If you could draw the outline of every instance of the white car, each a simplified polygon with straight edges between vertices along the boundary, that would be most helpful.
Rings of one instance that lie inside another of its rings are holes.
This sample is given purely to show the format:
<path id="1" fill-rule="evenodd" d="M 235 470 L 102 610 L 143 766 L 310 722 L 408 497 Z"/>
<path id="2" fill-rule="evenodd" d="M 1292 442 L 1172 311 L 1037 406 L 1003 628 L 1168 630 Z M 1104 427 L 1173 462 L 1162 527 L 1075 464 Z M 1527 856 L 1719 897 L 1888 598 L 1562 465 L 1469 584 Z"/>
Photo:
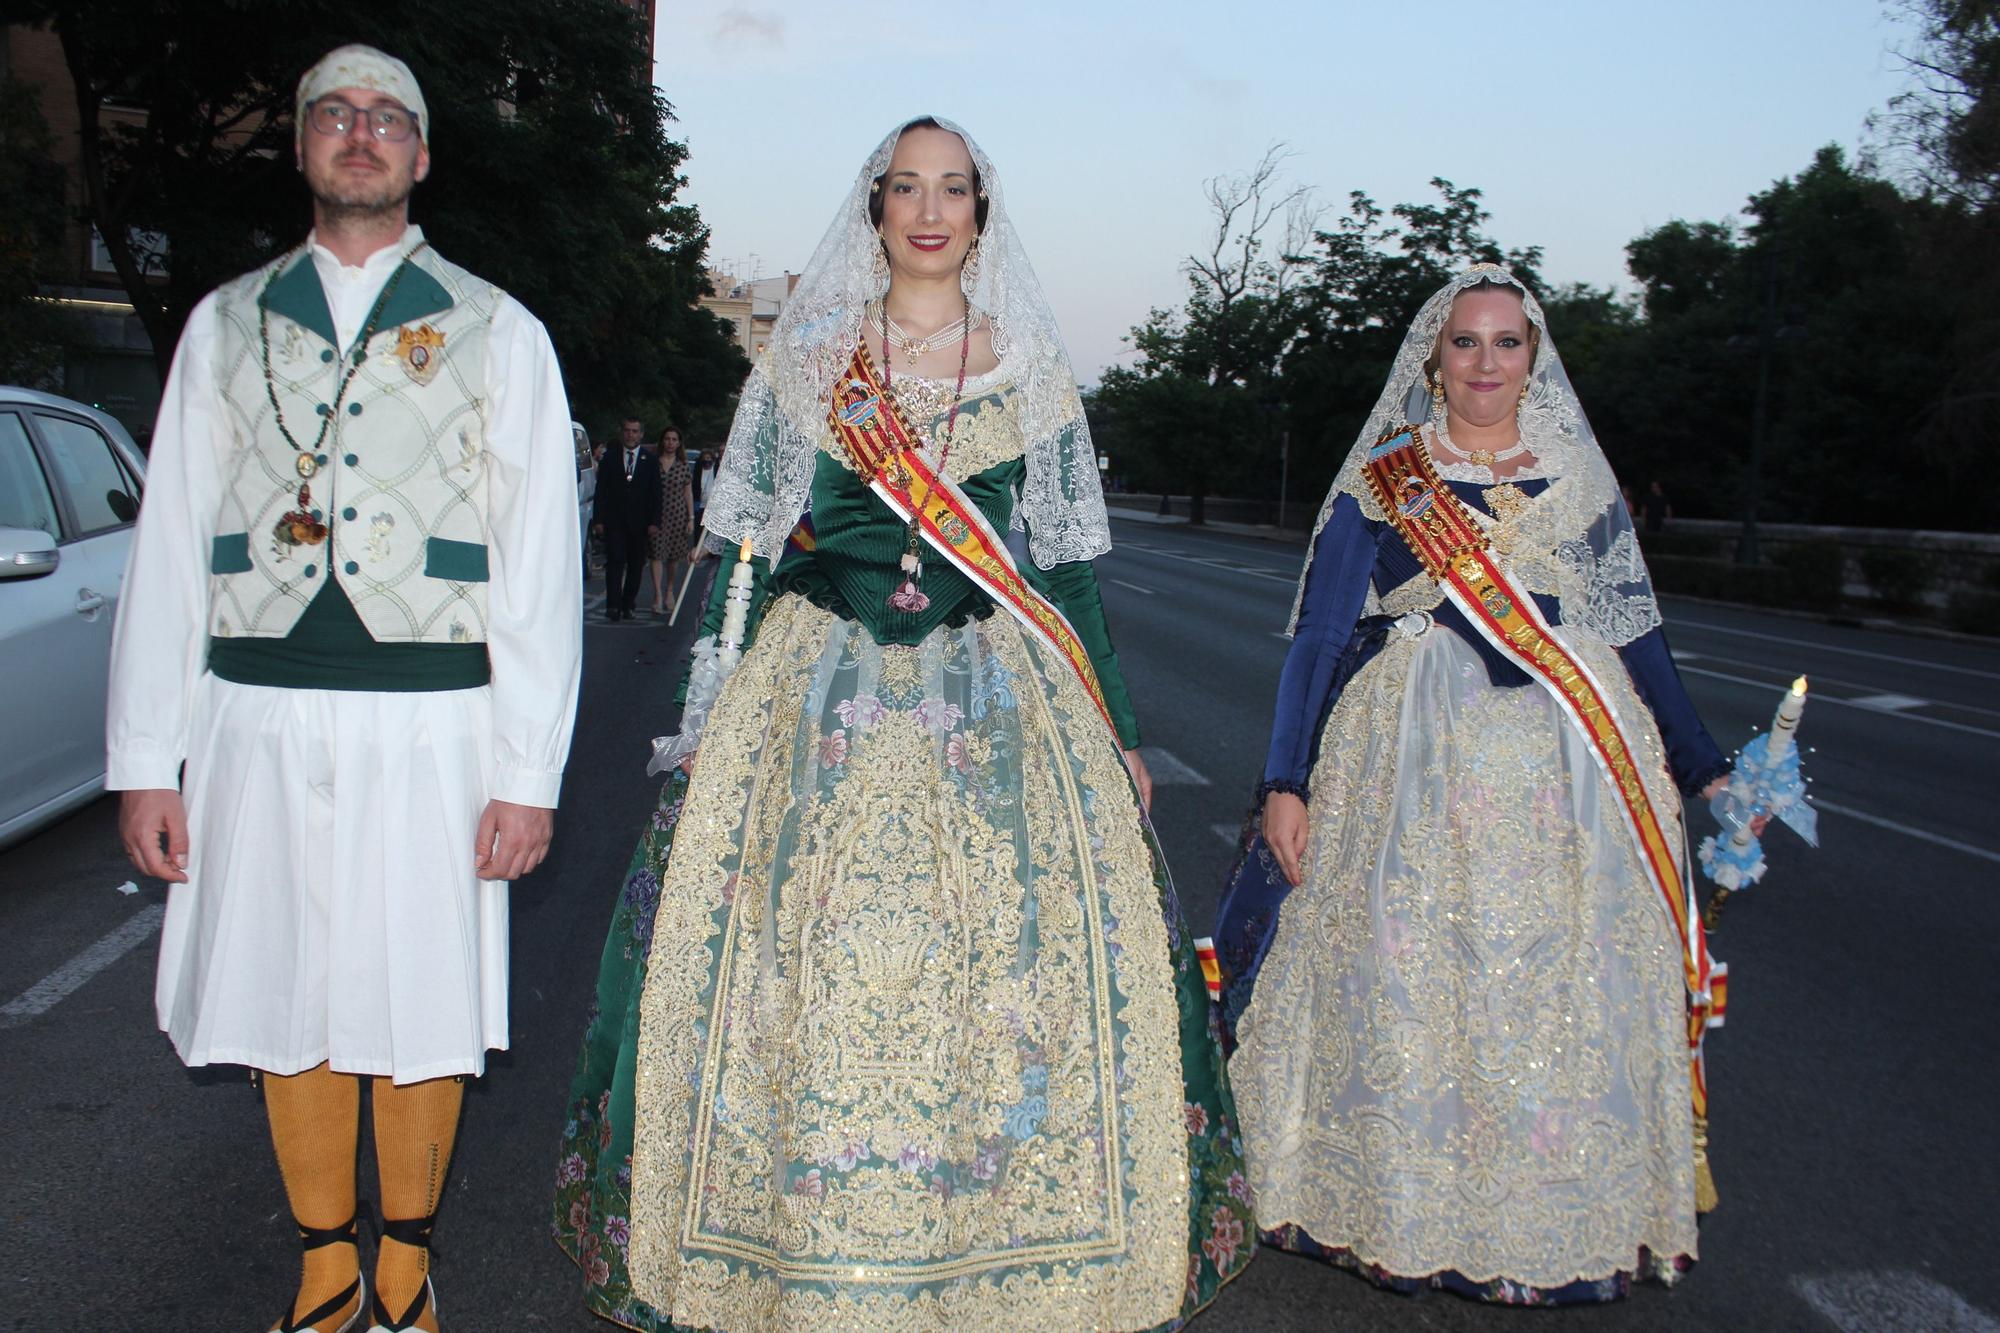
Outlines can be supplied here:
<path id="1" fill-rule="evenodd" d="M 0 386 L 0 683 L 0 848 L 15 842 L 97 796 L 105 780 L 105 718 L 112 631 L 143 487 L 145 460 L 117 420 L 84 404 L 31 390 Z"/>
<path id="2" fill-rule="evenodd" d="M 572 436 L 578 474 L 578 501 L 581 549 L 586 582 L 589 574 L 590 523 L 596 488 L 596 467 L 591 445 L 586 429 L 582 424 L 572 421 Z"/>

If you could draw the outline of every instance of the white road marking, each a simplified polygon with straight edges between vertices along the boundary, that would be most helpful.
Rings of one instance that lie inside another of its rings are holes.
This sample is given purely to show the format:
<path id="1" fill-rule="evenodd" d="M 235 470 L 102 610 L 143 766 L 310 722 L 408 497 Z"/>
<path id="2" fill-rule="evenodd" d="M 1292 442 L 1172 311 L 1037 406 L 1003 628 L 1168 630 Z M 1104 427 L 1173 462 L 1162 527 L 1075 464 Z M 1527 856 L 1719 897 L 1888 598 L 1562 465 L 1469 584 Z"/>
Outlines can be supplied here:
<path id="1" fill-rule="evenodd" d="M 1851 1272 L 1815 1277 L 1793 1277 L 1791 1285 L 1813 1309 L 1844 1333 L 1898 1333 L 1902 1330 L 1922 1329 L 1932 1333 L 2000 1333 L 2000 1322 L 1962 1299 L 1955 1291 L 1921 1274 L 1906 1269 L 1871 1272 Z"/>
<path id="2" fill-rule="evenodd" d="M 1127 542 L 1123 544 L 1126 548 L 1140 550 L 1152 555 L 1289 585 L 1296 585 L 1296 576 L 1275 573 L 1267 570 L 1218 559 L 1195 556 L 1162 548 Z"/>
<path id="3" fill-rule="evenodd" d="M 1293 636 L 1285 631 L 1273 631 L 1272 636 L 1288 643 L 1292 641 Z"/>
<path id="4" fill-rule="evenodd" d="M 1915 722 L 1994 739 L 2000 739 L 2000 731 L 1910 712 L 1892 714 L 1900 720 Z M 1731 674 L 1697 666 L 1686 667 L 1687 673 L 1773 691 L 1782 690 L 1783 684 Z M 1817 693 L 1811 700 L 1814 704 L 1857 708 L 1879 714 L 1883 711 L 1855 701 Z"/>
<path id="5" fill-rule="evenodd" d="M 2000 851 L 1995 851 L 1822 799 L 1815 793 L 1811 803 L 1818 809 L 1892 831 L 1916 839 L 2000 864 Z"/>
<path id="6" fill-rule="evenodd" d="M 1156 786 L 1173 785 L 1211 786 L 1207 778 L 1183 762 L 1170 751 L 1162 748 L 1148 746 L 1141 748 L 1140 752 Z"/>
<path id="7" fill-rule="evenodd" d="M 1702 655 L 1677 649 L 1671 650 L 1671 656 L 1676 663 L 1702 660 Z"/>
<path id="8" fill-rule="evenodd" d="M 116 891 L 121 894 L 127 896 L 136 894 L 140 891 L 138 886 L 135 882 L 127 880 L 116 887 Z"/>
<path id="9" fill-rule="evenodd" d="M 1107 581 L 1145 595 L 1154 595 L 1154 590 L 1118 578 L 1111 578 Z"/>
<path id="10" fill-rule="evenodd" d="M 1234 846 L 1238 843 L 1241 831 L 1240 824 L 1217 823 L 1210 826 L 1212 832 L 1227 844 Z"/>
<path id="11" fill-rule="evenodd" d="M 1853 656 L 1992 680 L 2000 680 L 2000 671 L 1995 671 L 1954 665 L 1826 643 L 1713 624 L 1676 615 L 1673 622 L 1676 627 L 1684 626 L 1695 631 L 1734 635 L 1775 643 L 1781 643 L 1847 654 Z"/>
<path id="12" fill-rule="evenodd" d="M 1925 706 L 1933 701 L 1925 699 L 1896 693 L 1885 693 L 1854 698 L 1850 702 L 1858 707 L 1892 713 Z"/>
<path id="13" fill-rule="evenodd" d="M 20 1026 L 44 1013 L 90 980 L 156 931 L 165 915 L 165 905 L 155 904 L 143 909 L 123 924 L 98 940 L 55 971 L 0 1008 L 0 1029 Z"/>

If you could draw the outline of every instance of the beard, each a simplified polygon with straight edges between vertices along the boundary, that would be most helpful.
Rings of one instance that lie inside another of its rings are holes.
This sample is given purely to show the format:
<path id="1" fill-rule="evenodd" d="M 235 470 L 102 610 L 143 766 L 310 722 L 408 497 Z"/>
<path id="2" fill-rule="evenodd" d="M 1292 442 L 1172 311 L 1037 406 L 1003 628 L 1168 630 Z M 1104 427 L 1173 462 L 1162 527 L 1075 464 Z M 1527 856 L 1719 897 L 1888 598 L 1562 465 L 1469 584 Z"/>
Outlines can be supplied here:
<path id="1" fill-rule="evenodd" d="M 414 189 L 414 171 L 399 172 L 379 157 L 344 149 L 323 172 L 308 159 L 305 169 L 306 182 L 325 220 L 337 223 L 368 222 L 399 215 L 406 205 Z M 383 169 L 381 175 L 361 179 L 343 178 L 338 173 L 341 166 L 354 161 L 370 161 Z"/>

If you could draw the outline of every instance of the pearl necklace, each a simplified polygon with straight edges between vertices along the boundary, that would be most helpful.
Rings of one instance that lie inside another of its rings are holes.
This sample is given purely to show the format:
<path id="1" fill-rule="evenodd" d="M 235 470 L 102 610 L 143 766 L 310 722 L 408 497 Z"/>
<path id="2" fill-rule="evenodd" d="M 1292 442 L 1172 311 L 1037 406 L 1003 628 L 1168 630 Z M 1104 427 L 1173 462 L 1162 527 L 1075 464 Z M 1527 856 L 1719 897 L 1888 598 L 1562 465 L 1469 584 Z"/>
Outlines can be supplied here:
<path id="1" fill-rule="evenodd" d="M 874 321 L 885 342 L 912 357 L 921 357 L 970 332 L 970 312 L 948 324 L 922 337 L 912 336 L 888 315 L 885 303 L 875 306 Z"/>
<path id="2" fill-rule="evenodd" d="M 1508 461 L 1528 452 L 1529 446 L 1525 440 L 1519 440 L 1510 448 L 1499 451 L 1461 448 L 1450 439 L 1446 415 L 1435 414 L 1432 424 L 1437 442 L 1453 454 L 1477 466 L 1492 467 L 1499 463 Z"/>

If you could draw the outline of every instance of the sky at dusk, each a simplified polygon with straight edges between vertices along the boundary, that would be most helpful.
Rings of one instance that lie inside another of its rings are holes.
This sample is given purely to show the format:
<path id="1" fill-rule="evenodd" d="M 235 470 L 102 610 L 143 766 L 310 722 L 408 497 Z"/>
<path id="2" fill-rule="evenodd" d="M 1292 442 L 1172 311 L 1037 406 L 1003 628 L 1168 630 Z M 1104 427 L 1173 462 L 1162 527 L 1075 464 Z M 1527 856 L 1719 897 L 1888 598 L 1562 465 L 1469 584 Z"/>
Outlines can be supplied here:
<path id="1" fill-rule="evenodd" d="M 1623 246 L 1642 231 L 1673 219 L 1731 218 L 1751 193 L 1804 168 L 1822 144 L 1863 145 L 1866 119 L 1906 82 L 1894 54 L 1910 30 L 1875 0 L 1592 0 L 1536 4 L 1234 3 L 1017 0 L 1011 4 L 751 1 L 660 5 L 656 76 L 690 151 L 684 196 L 710 225 L 716 266 L 769 276 L 804 266 L 866 154 L 892 125 L 928 112 L 961 122 L 993 159 L 1023 243 L 1048 292 L 1081 380 L 1130 355 L 1120 338 L 1154 306 L 1178 304 L 1186 289 L 1180 266 L 1210 230 L 1202 182 L 1249 169 L 1273 142 L 1289 146 L 1288 179 L 1314 188 L 1332 217 L 1358 188 L 1382 204 L 1433 200 L 1432 176 L 1484 191 L 1490 233 L 1505 246 L 1543 245 L 1545 279 L 1630 287 Z"/>

